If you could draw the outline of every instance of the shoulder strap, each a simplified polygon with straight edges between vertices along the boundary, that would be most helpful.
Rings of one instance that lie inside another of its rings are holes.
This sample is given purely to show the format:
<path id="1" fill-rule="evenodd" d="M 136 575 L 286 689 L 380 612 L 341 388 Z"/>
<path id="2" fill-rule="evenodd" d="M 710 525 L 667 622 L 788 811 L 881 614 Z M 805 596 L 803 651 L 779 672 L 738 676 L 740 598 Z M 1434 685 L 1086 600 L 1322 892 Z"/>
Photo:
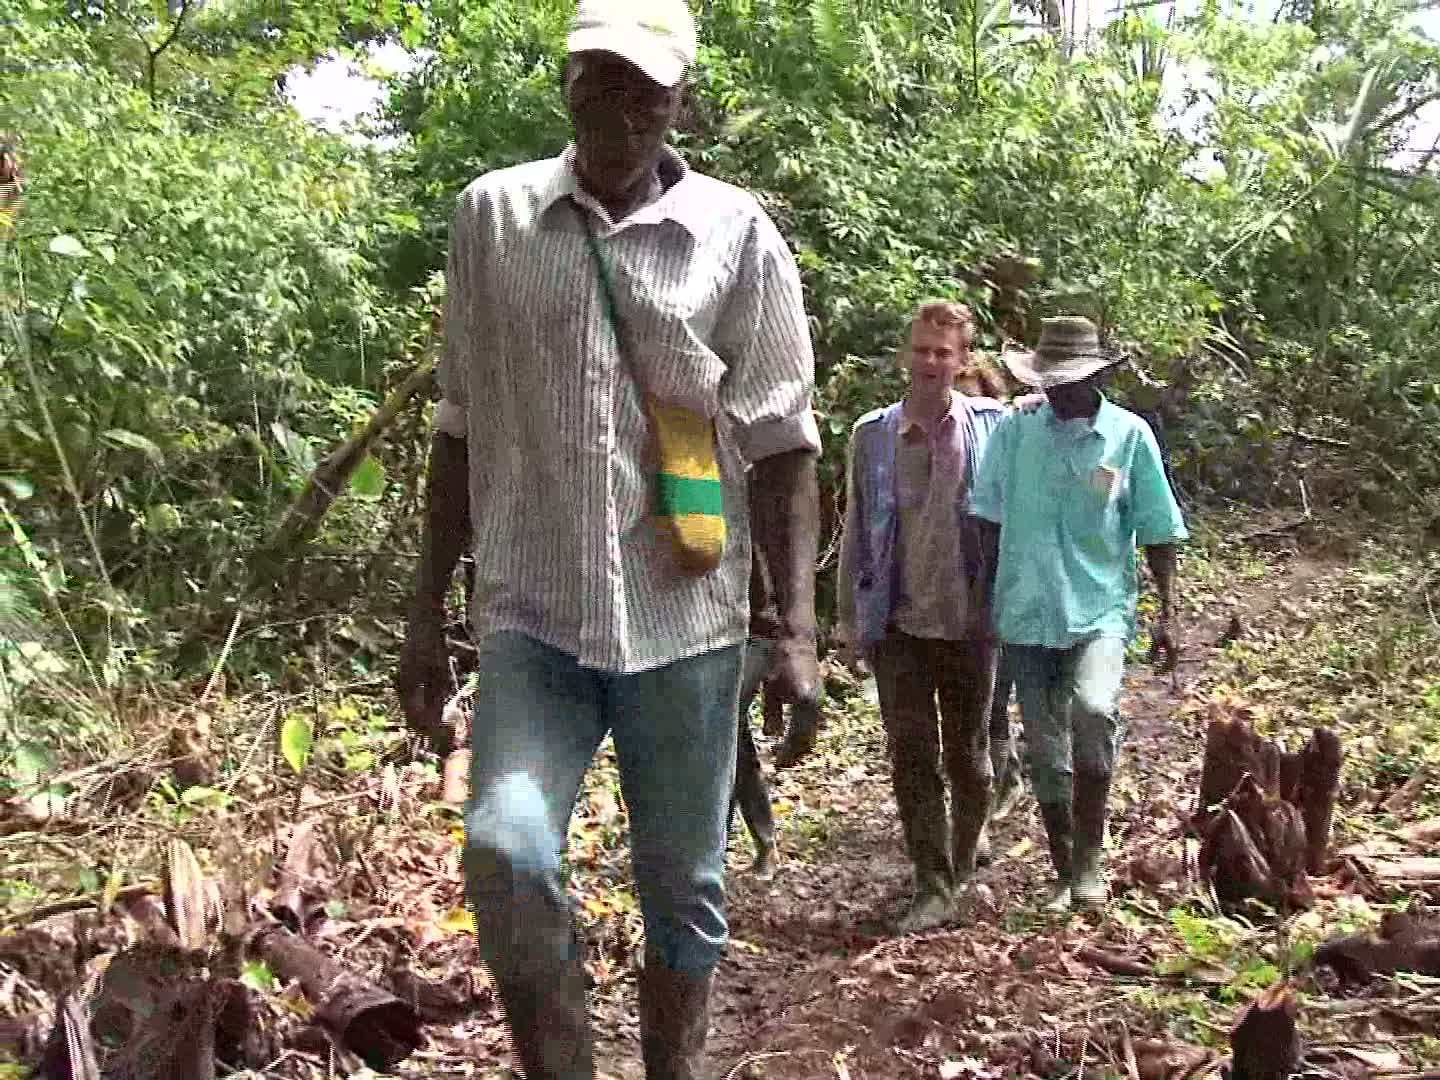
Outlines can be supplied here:
<path id="1" fill-rule="evenodd" d="M 615 298 L 614 274 L 612 264 L 590 225 L 586 210 L 572 198 L 570 203 L 582 228 L 600 280 L 602 305 L 623 359 L 625 354 L 618 308 Z"/>

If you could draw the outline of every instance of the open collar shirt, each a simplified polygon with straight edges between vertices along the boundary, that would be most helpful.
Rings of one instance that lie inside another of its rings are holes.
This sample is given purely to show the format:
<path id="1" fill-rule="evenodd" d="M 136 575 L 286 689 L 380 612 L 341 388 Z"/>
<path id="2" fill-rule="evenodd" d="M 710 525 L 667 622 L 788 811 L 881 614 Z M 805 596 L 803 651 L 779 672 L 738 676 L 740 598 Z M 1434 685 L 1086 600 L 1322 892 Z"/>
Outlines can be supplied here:
<path id="1" fill-rule="evenodd" d="M 617 223 L 577 185 L 571 147 L 560 157 L 492 172 L 472 181 L 459 198 L 451 234 L 438 430 L 467 440 L 476 575 L 469 613 L 478 635 L 514 630 L 571 654 L 583 665 L 620 674 L 644 670 L 746 640 L 750 561 L 745 467 L 770 455 L 821 446 L 812 408 L 814 361 L 796 261 L 756 198 L 733 186 L 691 171 L 670 151 L 662 162 L 663 196 Z M 646 465 L 647 425 L 638 377 L 654 396 L 699 412 L 715 420 L 728 544 L 718 570 L 690 577 L 676 569 L 669 538 L 649 522 L 653 479 Z M 575 206 L 582 210 L 614 267 L 617 303 L 628 355 L 622 357 L 602 302 L 600 280 Z"/>
<path id="2" fill-rule="evenodd" d="M 1167 479 L 1156 439 L 1143 418 L 1103 398 L 1095 417 L 1062 422 L 1049 405 L 1008 416 L 990 437 L 979 468 L 973 502 L 976 515 L 1001 525 L 1000 548 L 993 603 L 997 634 L 1004 643 L 1067 649 L 1093 638 L 1110 637 L 1128 640 L 1134 635 L 1138 593 L 1137 546 L 1172 545 L 1188 538 L 1180 508 Z"/>

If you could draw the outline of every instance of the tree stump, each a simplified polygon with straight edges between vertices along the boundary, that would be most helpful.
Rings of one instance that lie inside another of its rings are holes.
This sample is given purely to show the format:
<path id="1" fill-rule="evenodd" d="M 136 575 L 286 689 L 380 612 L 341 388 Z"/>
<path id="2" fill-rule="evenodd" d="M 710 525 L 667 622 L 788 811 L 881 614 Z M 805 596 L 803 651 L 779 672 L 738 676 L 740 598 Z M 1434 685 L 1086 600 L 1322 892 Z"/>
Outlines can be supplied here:
<path id="1" fill-rule="evenodd" d="M 1232 1033 L 1232 1061 L 1231 1080 L 1284 1080 L 1299 1067 L 1300 1060 L 1300 1040 L 1296 1023 L 1298 1004 L 1295 996 L 1284 983 L 1268 988 L 1247 1008 Z"/>
<path id="2" fill-rule="evenodd" d="M 1222 904 L 1233 908 L 1255 899 L 1284 910 L 1306 909 L 1314 903 L 1307 874 L 1322 872 L 1327 861 L 1331 826 L 1343 754 L 1338 736 L 1327 729 L 1316 729 L 1303 751 L 1288 754 L 1278 745 L 1257 735 L 1245 719 L 1214 715 L 1208 728 L 1200 786 L 1200 805 L 1190 824 L 1201 841 L 1200 870 Z"/>
<path id="3" fill-rule="evenodd" d="M 1440 921 L 1391 912 L 1383 919 L 1377 936 L 1362 934 L 1337 937 L 1322 944 L 1315 952 L 1313 964 L 1332 968 L 1343 983 L 1362 984 L 1377 976 L 1389 976 L 1401 971 L 1440 977 Z"/>

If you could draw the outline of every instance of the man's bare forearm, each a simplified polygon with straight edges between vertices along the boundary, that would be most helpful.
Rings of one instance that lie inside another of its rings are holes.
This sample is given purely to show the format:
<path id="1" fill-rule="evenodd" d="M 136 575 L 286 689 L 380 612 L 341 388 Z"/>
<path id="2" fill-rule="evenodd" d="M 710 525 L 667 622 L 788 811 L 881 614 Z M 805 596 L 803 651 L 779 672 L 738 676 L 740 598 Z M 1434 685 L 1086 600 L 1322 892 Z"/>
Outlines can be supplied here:
<path id="1" fill-rule="evenodd" d="M 417 606 L 440 610 L 450 586 L 455 566 L 471 542 L 467 440 L 436 432 L 432 445 L 427 516 L 415 600 Z"/>
<path id="2" fill-rule="evenodd" d="M 1147 546 L 1145 550 L 1148 565 L 1155 582 L 1160 601 L 1161 615 L 1167 618 L 1173 614 L 1173 591 L 1177 565 L 1177 547 L 1172 544 Z"/>
<path id="3" fill-rule="evenodd" d="M 973 601 L 978 608 L 984 609 L 992 606 L 999 555 L 1001 528 L 999 524 L 977 516 L 975 520 L 979 543 L 979 570 L 976 583 L 977 594 Z"/>
<path id="4" fill-rule="evenodd" d="M 751 480 L 754 491 L 753 539 L 762 552 L 771 575 L 782 638 L 813 639 L 816 630 L 814 584 L 819 527 L 819 500 L 815 453 L 799 449 L 765 458 L 753 465 Z"/>

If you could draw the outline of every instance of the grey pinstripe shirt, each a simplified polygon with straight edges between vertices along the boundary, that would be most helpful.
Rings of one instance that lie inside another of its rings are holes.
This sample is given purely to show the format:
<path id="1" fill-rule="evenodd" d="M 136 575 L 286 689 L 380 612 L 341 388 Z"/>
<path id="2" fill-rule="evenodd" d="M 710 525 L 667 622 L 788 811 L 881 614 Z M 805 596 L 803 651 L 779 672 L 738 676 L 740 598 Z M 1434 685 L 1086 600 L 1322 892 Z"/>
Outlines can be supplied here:
<path id="1" fill-rule="evenodd" d="M 811 405 L 815 365 L 795 262 L 778 231 L 752 195 L 691 171 L 672 153 L 661 168 L 670 184 L 661 198 L 618 223 L 576 186 L 571 149 L 563 156 L 486 174 L 469 184 L 459 199 L 451 237 L 438 430 L 467 439 L 477 575 L 470 615 L 478 635 L 516 630 L 575 656 L 585 666 L 622 673 L 645 670 L 746 639 L 750 565 L 745 466 L 770 455 L 820 445 Z M 635 371 L 655 395 L 716 418 L 728 540 L 721 567 L 704 577 L 689 577 L 675 570 L 668 541 L 647 522 L 651 488 L 641 457 L 647 440 L 643 400 L 629 372 Z M 583 207 L 613 262 L 628 357 L 623 362 L 603 310 L 598 276 L 571 200 Z"/>

